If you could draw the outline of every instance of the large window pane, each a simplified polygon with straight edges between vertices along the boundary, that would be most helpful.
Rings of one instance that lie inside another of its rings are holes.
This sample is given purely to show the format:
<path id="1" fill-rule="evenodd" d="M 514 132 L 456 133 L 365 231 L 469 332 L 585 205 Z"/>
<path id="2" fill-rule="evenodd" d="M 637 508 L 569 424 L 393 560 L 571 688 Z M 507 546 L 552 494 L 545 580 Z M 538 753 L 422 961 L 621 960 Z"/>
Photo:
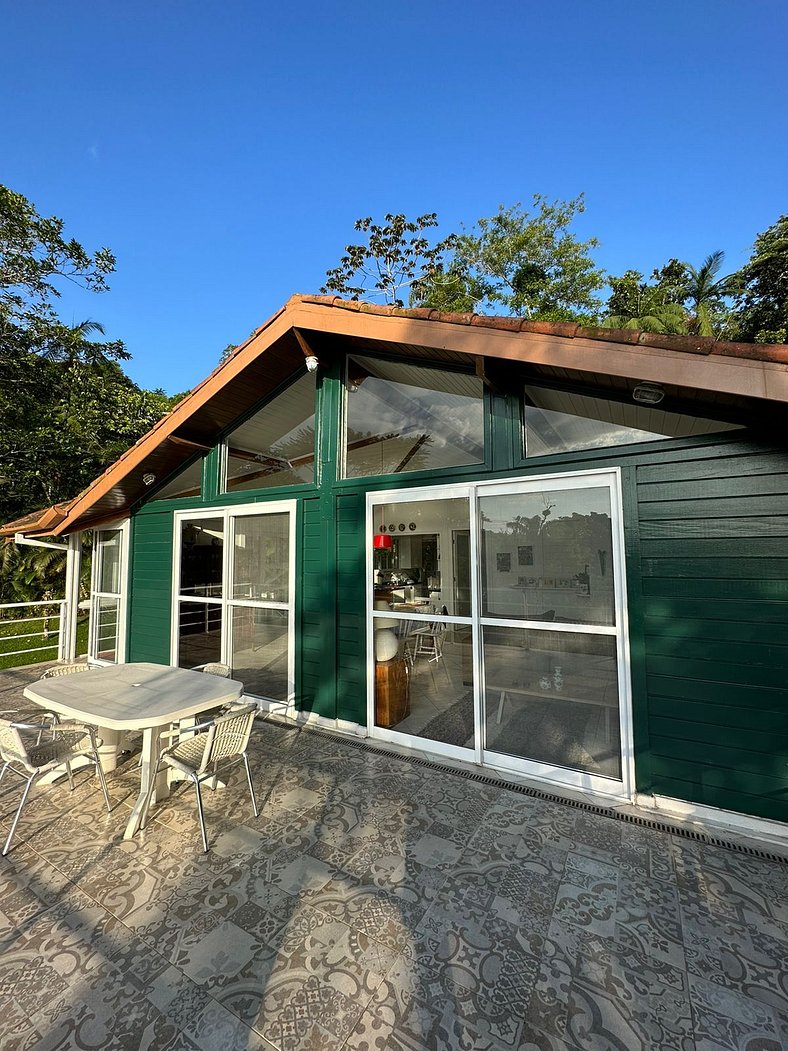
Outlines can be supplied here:
<path id="1" fill-rule="evenodd" d="M 349 359 L 347 369 L 345 473 L 349 477 L 441 469 L 484 461 L 482 382 L 476 376 L 443 370 L 425 368 L 405 363 L 358 357 Z"/>
<path id="2" fill-rule="evenodd" d="M 470 616 L 469 506 L 467 498 L 449 498 L 421 501 L 380 503 L 373 507 L 373 521 L 376 534 L 373 581 L 375 605 L 401 612 L 408 610 L 441 613 L 445 607 L 448 615 Z"/>
<path id="3" fill-rule="evenodd" d="M 288 603 L 289 571 L 289 527 L 290 517 L 288 513 L 274 513 L 262 515 L 235 517 L 233 598 Z"/>
<path id="4" fill-rule="evenodd" d="M 525 453 L 528 457 L 645 442 L 737 429 L 738 425 L 677 413 L 668 412 L 660 408 L 636 403 L 601 399 L 573 392 L 530 386 L 524 389 L 524 415 Z"/>
<path id="5" fill-rule="evenodd" d="M 181 522 L 181 547 L 180 594 L 186 595 L 219 598 L 222 594 L 223 534 L 223 522 L 221 518 L 200 519 Z"/>
<path id="6" fill-rule="evenodd" d="M 225 487 L 229 492 L 312 482 L 314 478 L 314 430 L 315 378 L 307 373 L 230 434 L 227 440 L 226 471 Z"/>
<path id="7" fill-rule="evenodd" d="M 120 594 L 120 588 L 121 530 L 102 530 L 98 535 L 96 551 L 99 562 L 97 585 L 97 590 L 104 594 Z"/>
<path id="8" fill-rule="evenodd" d="M 551 766 L 575 769 L 613 778 L 621 778 L 618 690 L 615 638 L 607 636 L 485 626 L 483 630 L 486 748 L 509 756 L 537 761 Z"/>
<path id="9" fill-rule="evenodd" d="M 234 678 L 243 681 L 246 692 L 251 695 L 286 702 L 289 694 L 288 671 L 289 615 L 287 610 L 246 607 L 235 607 L 232 614 L 232 650 L 231 661 Z"/>
<path id="10" fill-rule="evenodd" d="M 221 660 L 221 642 L 222 608 L 220 604 L 180 602 L 179 607 L 179 624 L 178 667 L 195 668 L 205 663 Z"/>
<path id="11" fill-rule="evenodd" d="M 488 496 L 479 499 L 482 528 L 482 616 L 609 626 L 615 624 L 615 602 L 613 580 L 610 496 L 607 486 Z"/>

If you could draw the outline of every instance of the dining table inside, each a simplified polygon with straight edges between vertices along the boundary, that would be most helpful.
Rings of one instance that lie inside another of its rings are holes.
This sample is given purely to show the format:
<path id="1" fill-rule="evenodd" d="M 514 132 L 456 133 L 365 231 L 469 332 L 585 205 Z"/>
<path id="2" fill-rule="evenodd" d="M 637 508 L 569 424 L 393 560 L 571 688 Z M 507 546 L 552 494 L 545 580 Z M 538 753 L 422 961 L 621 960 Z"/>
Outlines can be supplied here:
<path id="1" fill-rule="evenodd" d="M 103 743 L 100 754 L 104 771 L 114 770 L 119 744 L 125 731 L 142 731 L 142 745 L 140 790 L 124 832 L 124 839 L 131 839 L 140 828 L 149 796 L 151 802 L 165 798 L 169 793 L 167 772 L 156 773 L 162 739 L 172 725 L 239 699 L 244 691 L 241 681 L 176 667 L 145 663 L 128 663 L 96 667 L 79 674 L 43 679 L 28 685 L 23 692 L 27 699 L 59 715 L 96 726 Z M 157 780 L 154 789 L 150 791 L 153 778 Z"/>

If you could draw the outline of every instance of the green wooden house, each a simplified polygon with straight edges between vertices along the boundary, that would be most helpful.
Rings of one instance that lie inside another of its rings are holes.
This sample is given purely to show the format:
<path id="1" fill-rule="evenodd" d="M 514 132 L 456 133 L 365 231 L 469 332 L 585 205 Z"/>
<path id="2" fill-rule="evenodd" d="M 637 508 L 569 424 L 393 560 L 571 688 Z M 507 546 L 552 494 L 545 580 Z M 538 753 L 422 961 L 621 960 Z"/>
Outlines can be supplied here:
<path id="1" fill-rule="evenodd" d="M 788 818 L 788 451 L 786 440 L 788 348 L 373 306 L 326 297 L 295 297 L 76 500 L 7 525 L 3 532 L 73 537 L 92 529 L 95 547 L 90 656 L 95 661 L 144 661 L 195 667 L 216 659 L 230 665 L 248 693 L 290 718 L 456 760 L 597 801 L 628 803 L 767 836 L 780 835 Z"/>

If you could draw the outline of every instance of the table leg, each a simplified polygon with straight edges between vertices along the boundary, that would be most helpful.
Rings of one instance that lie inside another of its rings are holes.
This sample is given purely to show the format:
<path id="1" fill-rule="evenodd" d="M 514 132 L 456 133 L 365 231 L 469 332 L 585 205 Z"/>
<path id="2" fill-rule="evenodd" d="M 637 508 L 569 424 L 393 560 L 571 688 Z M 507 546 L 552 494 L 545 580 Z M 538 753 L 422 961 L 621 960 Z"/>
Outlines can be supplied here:
<path id="1" fill-rule="evenodd" d="M 160 734 L 165 730 L 166 726 L 144 728 L 143 735 L 141 762 L 141 775 L 140 792 L 124 832 L 124 839 L 131 839 L 137 832 L 143 819 L 147 796 L 154 776 L 156 781 L 151 797 L 151 803 L 166 798 L 169 794 L 166 770 L 155 775 L 160 749 Z"/>
<path id="2" fill-rule="evenodd" d="M 104 772 L 107 773 L 115 770 L 117 766 L 117 758 L 122 735 L 121 732 L 104 727 L 100 727 L 98 731 L 98 736 L 102 743 L 98 749 L 100 758 Z"/>

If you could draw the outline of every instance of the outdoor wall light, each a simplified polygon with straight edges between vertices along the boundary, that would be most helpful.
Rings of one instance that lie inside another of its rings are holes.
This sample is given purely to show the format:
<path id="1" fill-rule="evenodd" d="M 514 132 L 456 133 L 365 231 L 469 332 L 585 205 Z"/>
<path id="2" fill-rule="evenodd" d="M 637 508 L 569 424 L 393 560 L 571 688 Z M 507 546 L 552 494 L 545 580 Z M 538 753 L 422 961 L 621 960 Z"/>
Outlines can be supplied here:
<path id="1" fill-rule="evenodd" d="M 319 365 L 319 361 L 317 357 L 313 355 L 310 355 L 305 357 L 305 362 L 308 372 L 313 373 L 317 370 Z"/>
<path id="2" fill-rule="evenodd" d="M 153 485 L 156 480 L 156 474 L 149 472 L 143 473 L 142 480 L 146 487 Z"/>
<path id="3" fill-rule="evenodd" d="M 648 405 L 657 405 L 662 401 L 665 395 L 664 389 L 658 384 L 648 382 L 644 382 L 637 385 L 633 390 L 632 394 L 633 400 L 641 404 Z"/>

